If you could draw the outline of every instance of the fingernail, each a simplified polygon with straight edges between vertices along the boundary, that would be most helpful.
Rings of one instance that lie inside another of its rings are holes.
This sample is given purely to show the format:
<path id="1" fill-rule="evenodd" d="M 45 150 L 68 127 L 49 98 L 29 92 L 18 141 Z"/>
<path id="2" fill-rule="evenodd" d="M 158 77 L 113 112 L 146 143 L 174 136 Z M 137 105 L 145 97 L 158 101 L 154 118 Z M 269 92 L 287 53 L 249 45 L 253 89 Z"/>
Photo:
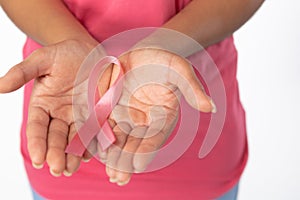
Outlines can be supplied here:
<path id="1" fill-rule="evenodd" d="M 210 112 L 215 113 L 217 112 L 217 110 L 216 106 L 212 99 L 211 98 L 210 102 L 212 106 L 212 111 Z"/>
<path id="2" fill-rule="evenodd" d="M 92 159 L 90 158 L 82 158 L 82 161 L 86 163 L 90 161 Z"/>
<path id="3" fill-rule="evenodd" d="M 72 173 L 71 173 L 66 170 L 63 171 L 64 176 L 68 177 L 72 176 Z"/>
<path id="4" fill-rule="evenodd" d="M 55 177 L 60 177 L 61 175 L 61 173 L 54 172 L 51 168 L 50 171 L 51 175 L 53 175 Z"/>
<path id="5" fill-rule="evenodd" d="M 123 186 L 128 184 L 129 182 L 129 180 L 128 180 L 124 182 L 117 182 L 118 187 L 119 186 Z"/>
<path id="6" fill-rule="evenodd" d="M 37 164 L 32 162 L 32 166 L 36 169 L 42 169 L 44 165 L 43 163 L 41 164 Z"/>
<path id="7" fill-rule="evenodd" d="M 108 180 L 112 183 L 114 183 L 118 182 L 118 179 L 117 178 L 111 178 Z"/>

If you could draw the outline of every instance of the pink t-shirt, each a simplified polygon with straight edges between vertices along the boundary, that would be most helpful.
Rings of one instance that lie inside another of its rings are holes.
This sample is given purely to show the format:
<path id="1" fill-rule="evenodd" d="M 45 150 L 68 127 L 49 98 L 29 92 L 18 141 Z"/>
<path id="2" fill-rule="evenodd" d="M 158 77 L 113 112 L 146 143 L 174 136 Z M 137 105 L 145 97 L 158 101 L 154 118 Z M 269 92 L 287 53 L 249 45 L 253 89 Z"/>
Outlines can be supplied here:
<path id="1" fill-rule="evenodd" d="M 50 175 L 48 165 L 39 171 L 32 167 L 27 148 L 27 142 L 25 133 L 28 111 L 28 105 L 33 83 L 29 83 L 25 86 L 23 121 L 21 135 L 21 148 L 30 183 L 36 192 L 48 199 L 63 200 L 99 199 L 112 200 L 141 199 L 145 200 L 160 199 L 168 200 L 181 199 L 213 199 L 222 195 L 237 183 L 245 166 L 248 157 L 245 118 L 245 114 L 239 99 L 238 86 L 236 75 L 237 53 L 231 36 L 223 41 L 206 49 L 216 64 L 221 75 L 226 94 L 226 117 L 222 133 L 217 143 L 210 153 L 201 160 L 198 156 L 199 150 L 209 125 L 210 115 L 201 113 L 200 127 L 192 144 L 187 150 L 177 161 L 165 168 L 149 173 L 135 174 L 129 184 L 123 188 L 110 183 L 105 173 L 105 166 L 93 158 L 89 163 L 82 163 L 79 171 L 70 177 L 63 177 L 56 178 Z M 190 0 L 151 0 L 147 1 L 135 0 L 103 0 L 99 1 L 87 0 L 65 0 L 66 5 L 94 37 L 100 42 L 120 32 L 134 28 L 143 27 L 159 27 L 172 17 L 188 4 Z M 24 58 L 32 52 L 41 46 L 29 38 L 24 47 Z"/>

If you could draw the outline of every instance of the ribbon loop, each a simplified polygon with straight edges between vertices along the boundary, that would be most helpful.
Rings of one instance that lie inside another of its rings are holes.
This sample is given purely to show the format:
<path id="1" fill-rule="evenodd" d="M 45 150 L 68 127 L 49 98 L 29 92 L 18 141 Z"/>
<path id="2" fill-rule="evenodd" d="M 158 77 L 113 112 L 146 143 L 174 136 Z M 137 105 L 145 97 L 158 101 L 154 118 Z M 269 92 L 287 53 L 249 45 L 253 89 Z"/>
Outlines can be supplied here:
<path id="1" fill-rule="evenodd" d="M 91 141 L 96 137 L 99 143 L 102 150 L 106 150 L 116 139 L 112 130 L 107 120 L 114 107 L 117 103 L 122 93 L 122 77 L 124 73 L 121 65 L 118 59 L 112 56 L 106 56 L 98 62 L 92 70 L 89 76 L 88 83 L 88 99 L 89 115 L 85 123 L 79 129 L 75 136 L 67 147 L 65 152 L 79 156 L 83 156 L 84 153 Z M 119 67 L 119 73 L 117 78 L 113 84 L 99 100 L 95 105 L 94 99 L 95 93 L 98 87 L 98 81 L 99 73 L 104 71 L 108 64 L 113 64 Z"/>

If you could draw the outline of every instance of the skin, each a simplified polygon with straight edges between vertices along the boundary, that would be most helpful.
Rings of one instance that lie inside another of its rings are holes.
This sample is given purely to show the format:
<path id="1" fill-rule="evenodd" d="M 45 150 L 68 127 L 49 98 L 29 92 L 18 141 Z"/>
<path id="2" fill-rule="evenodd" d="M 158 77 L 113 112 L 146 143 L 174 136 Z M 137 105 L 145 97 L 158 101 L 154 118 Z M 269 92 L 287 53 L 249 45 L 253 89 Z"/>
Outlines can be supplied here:
<path id="1" fill-rule="evenodd" d="M 13 91 L 19 88 L 29 81 L 35 78 L 35 83 L 29 107 L 27 133 L 29 154 L 34 167 L 41 168 L 44 162 L 48 163 L 51 173 L 55 176 L 59 176 L 63 173 L 68 176 L 76 171 L 82 158 L 64 153 L 66 145 L 74 137 L 74 120 L 72 116 L 71 96 L 76 73 L 82 61 L 87 55 L 98 43 L 74 17 L 60 0 L 0 0 L 1 6 L 14 23 L 26 34 L 46 47 L 36 51 L 24 61 L 11 68 L 7 74 L 0 78 L 0 93 L 5 93 Z M 167 80 L 163 85 L 169 87 L 173 84 L 173 91 L 162 86 L 152 85 L 136 91 L 135 96 L 131 97 L 129 107 L 131 111 L 130 116 L 137 125 L 141 124 L 151 126 L 149 119 L 149 105 L 159 104 L 164 107 L 168 107 L 167 112 L 167 122 L 160 135 L 164 135 L 159 139 L 152 137 L 145 139 L 138 138 L 128 140 L 129 135 L 122 132 L 118 123 L 118 115 L 111 116 L 110 122 L 117 137 L 116 145 L 133 153 L 128 161 L 118 154 L 112 157 L 113 148 L 105 152 L 100 152 L 101 157 L 107 164 L 107 173 L 111 181 L 123 186 L 129 182 L 132 172 L 143 170 L 148 161 L 142 162 L 138 165 L 133 152 L 143 152 L 159 148 L 172 129 L 176 119 L 178 105 L 176 88 L 180 88 L 180 84 Z M 219 41 L 230 35 L 248 20 L 262 4 L 264 0 L 212 0 L 208 1 L 200 0 L 194 0 L 179 13 L 167 22 L 163 27 L 175 30 L 185 34 L 199 42 L 202 46 L 206 47 Z M 128 71 L 134 67 L 125 63 L 136 63 L 164 64 L 173 69 L 180 69 L 190 83 L 197 97 L 195 102 L 189 102 L 194 108 L 208 112 L 213 110 L 210 100 L 203 92 L 189 65 L 177 57 L 180 68 L 177 63 L 165 64 L 174 59 L 174 55 L 164 51 L 159 54 L 155 51 L 149 49 L 142 52 L 137 52 L 119 59 Z M 144 44 L 151 46 L 158 46 L 167 49 L 178 50 L 184 52 L 189 52 L 190 47 L 188 43 L 175 46 L 166 40 L 161 41 L 158 37 L 154 37 Z M 109 69 L 99 83 L 100 93 L 104 93 L 114 79 L 115 72 Z M 167 99 L 151 99 L 146 94 L 157 91 Z M 150 56 L 162 55 L 157 63 L 145 59 Z M 138 121 L 140 115 L 145 116 L 142 121 Z M 86 153 L 84 158 L 89 159 L 90 155 Z M 168 105 L 161 103 L 168 101 Z M 143 145 L 150 148 L 143 148 Z"/>
<path id="2" fill-rule="evenodd" d="M 206 95 L 190 64 L 181 57 L 164 50 L 146 48 L 148 49 L 141 49 L 130 52 L 120 57 L 121 64 L 125 72 L 130 74 L 125 76 L 123 92 L 118 104 L 114 109 L 110 117 L 110 122 L 117 139 L 113 146 L 104 152 L 98 147 L 100 158 L 106 165 L 106 171 L 110 178 L 110 182 L 116 183 L 119 185 L 124 185 L 128 183 L 133 172 L 140 172 L 144 171 L 155 155 L 155 151 L 159 149 L 167 139 L 177 121 L 179 105 L 179 101 L 181 94 L 185 97 L 186 101 L 195 109 L 205 112 L 215 111 L 215 109 Z M 147 83 L 144 78 L 140 77 L 141 74 L 147 74 Z M 141 154 L 150 152 L 150 154 L 142 155 Z"/>

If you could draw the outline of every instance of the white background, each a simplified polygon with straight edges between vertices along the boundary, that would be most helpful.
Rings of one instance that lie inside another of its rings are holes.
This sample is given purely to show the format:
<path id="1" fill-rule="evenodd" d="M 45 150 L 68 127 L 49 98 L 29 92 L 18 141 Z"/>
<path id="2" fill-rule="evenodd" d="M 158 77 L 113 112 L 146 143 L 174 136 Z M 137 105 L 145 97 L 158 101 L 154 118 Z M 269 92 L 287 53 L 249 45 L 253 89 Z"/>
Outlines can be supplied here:
<path id="1" fill-rule="evenodd" d="M 235 34 L 235 40 L 239 53 L 239 68 L 238 75 L 242 101 L 247 112 L 248 131 L 250 154 L 249 161 L 241 182 L 239 200 L 293 200 L 300 199 L 300 78 L 300 2 L 295 0 L 281 0 L 267 1 L 255 16 Z M 27 200 L 32 199 L 25 173 L 19 149 L 19 131 L 21 123 L 22 95 L 22 90 L 10 94 L 0 95 L 0 199 L 18 199 Z M 25 37 L 9 20 L 1 10 L 0 13 L 0 76 L 4 74 L 10 67 L 21 60 L 21 50 Z"/>

